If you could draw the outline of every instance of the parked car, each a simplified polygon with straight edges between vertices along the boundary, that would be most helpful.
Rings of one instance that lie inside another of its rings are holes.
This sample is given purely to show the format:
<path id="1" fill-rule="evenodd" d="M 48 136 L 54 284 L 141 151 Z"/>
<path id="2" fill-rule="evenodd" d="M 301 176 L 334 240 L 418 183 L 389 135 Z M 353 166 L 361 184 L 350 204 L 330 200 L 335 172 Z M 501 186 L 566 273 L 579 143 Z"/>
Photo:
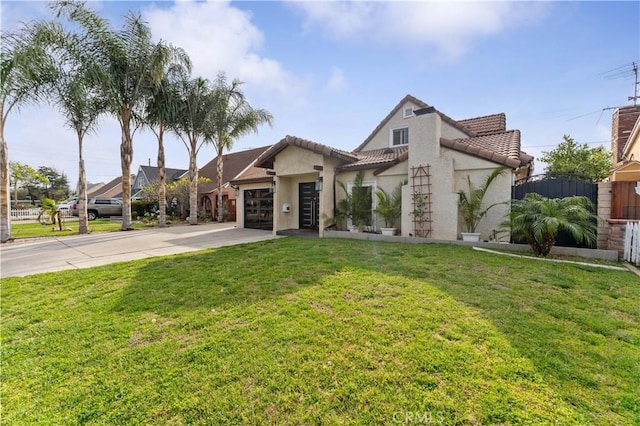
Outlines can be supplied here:
<path id="1" fill-rule="evenodd" d="M 113 198 L 90 198 L 87 204 L 87 208 L 88 220 L 94 220 L 101 217 L 122 216 L 123 205 L 122 200 Z M 79 210 L 77 204 L 74 202 L 71 207 L 71 212 L 73 216 L 79 216 Z"/>

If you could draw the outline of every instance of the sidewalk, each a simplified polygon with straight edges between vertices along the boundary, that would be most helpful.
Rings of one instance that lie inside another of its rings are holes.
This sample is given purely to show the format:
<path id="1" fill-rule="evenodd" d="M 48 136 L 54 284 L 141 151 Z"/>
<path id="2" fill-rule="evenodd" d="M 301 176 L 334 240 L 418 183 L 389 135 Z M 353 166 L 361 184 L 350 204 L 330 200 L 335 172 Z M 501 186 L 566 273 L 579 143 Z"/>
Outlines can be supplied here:
<path id="1" fill-rule="evenodd" d="M 239 229 L 228 223 L 214 223 L 191 226 L 179 226 L 164 228 L 149 228 L 140 230 L 100 233 L 62 237 L 18 240 L 0 245 L 0 278 L 29 275 L 38 273 L 85 268 L 150 257 L 168 255 L 238 244 L 248 243 L 278 238 L 269 231 L 246 229 Z"/>

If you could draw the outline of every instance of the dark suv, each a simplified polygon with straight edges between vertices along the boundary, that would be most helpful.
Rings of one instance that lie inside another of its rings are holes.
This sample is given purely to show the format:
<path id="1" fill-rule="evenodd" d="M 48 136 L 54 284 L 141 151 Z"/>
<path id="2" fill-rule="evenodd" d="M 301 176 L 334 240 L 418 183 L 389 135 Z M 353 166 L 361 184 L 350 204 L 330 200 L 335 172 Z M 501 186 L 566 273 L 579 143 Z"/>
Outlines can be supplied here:
<path id="1" fill-rule="evenodd" d="M 93 198 L 88 200 L 87 207 L 88 220 L 94 220 L 100 217 L 121 216 L 123 207 L 122 200 L 113 198 Z M 71 209 L 72 216 L 79 216 L 78 204 L 74 203 Z"/>

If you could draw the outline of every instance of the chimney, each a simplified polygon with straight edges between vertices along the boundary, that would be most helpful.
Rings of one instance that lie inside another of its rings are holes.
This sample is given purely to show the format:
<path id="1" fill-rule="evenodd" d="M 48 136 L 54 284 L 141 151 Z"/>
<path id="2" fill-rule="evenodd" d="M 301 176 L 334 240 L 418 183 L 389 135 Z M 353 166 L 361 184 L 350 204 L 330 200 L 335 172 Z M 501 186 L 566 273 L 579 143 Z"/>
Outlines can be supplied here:
<path id="1" fill-rule="evenodd" d="M 629 138 L 636 121 L 640 115 L 640 106 L 627 106 L 616 109 L 612 117 L 612 130 L 611 149 L 614 166 L 621 162 L 623 158 L 624 147 Z"/>
<path id="2" fill-rule="evenodd" d="M 152 159 L 148 158 L 148 165 L 150 168 L 151 164 L 151 160 Z"/>

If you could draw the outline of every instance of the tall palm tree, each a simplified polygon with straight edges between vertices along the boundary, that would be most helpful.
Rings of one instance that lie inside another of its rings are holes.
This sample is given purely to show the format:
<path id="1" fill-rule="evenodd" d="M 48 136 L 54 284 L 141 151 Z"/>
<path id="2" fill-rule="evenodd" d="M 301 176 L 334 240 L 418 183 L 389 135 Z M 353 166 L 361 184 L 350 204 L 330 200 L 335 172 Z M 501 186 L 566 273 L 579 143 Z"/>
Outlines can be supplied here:
<path id="1" fill-rule="evenodd" d="M 524 238 L 537 256 L 547 256 L 555 243 L 556 236 L 559 230 L 563 230 L 569 232 L 577 242 L 591 245 L 596 241 L 597 233 L 597 215 L 592 213 L 593 205 L 587 197 L 579 196 L 566 197 L 561 199 L 551 199 L 543 197 L 536 193 L 529 193 L 521 200 L 512 201 L 511 210 L 508 221 L 504 222 L 503 226 L 510 229 L 512 237 L 517 239 Z"/>
<path id="2" fill-rule="evenodd" d="M 34 41 L 31 30 L 26 27 L 15 33 L 0 32 L 0 242 L 7 242 L 11 236 L 9 177 L 9 158 L 8 145 L 4 136 L 4 132 L 8 117 L 11 112 L 27 104 L 38 100 L 42 81 L 49 79 L 48 75 L 51 65 L 41 45 Z"/>
<path id="3" fill-rule="evenodd" d="M 158 169 L 157 193 L 159 208 L 158 222 L 160 227 L 166 227 L 166 176 L 164 138 L 166 131 L 175 128 L 180 106 L 179 89 L 179 83 L 191 70 L 191 61 L 184 50 L 171 46 L 172 62 L 168 65 L 162 80 L 152 87 L 146 103 L 144 120 L 145 124 L 155 135 L 158 143 L 157 165 Z"/>
<path id="4" fill-rule="evenodd" d="M 83 154 L 83 145 L 85 136 L 96 128 L 98 117 L 107 110 L 105 99 L 92 85 L 87 76 L 86 64 L 91 60 L 84 57 L 86 53 L 77 47 L 82 45 L 76 34 L 65 32 L 60 25 L 52 23 L 37 23 L 34 27 L 34 36 L 48 45 L 47 51 L 56 67 L 55 72 L 55 77 L 45 85 L 47 97 L 57 105 L 64 116 L 66 123 L 76 134 L 78 141 L 79 178 L 78 183 L 79 234 L 88 234 L 87 191 L 86 169 Z"/>
<path id="5" fill-rule="evenodd" d="M 141 119 L 144 100 L 152 86 L 162 80 L 165 67 L 170 58 L 170 49 L 163 43 L 152 43 L 150 27 L 139 16 L 132 13 L 126 14 L 123 28 L 117 31 L 111 28 L 108 21 L 100 17 L 93 11 L 87 9 L 83 3 L 71 1 L 60 1 L 53 6 L 59 16 L 64 16 L 80 28 L 79 47 L 86 53 L 83 58 L 87 58 L 86 71 L 87 78 L 106 100 L 108 112 L 117 118 L 121 128 L 121 142 L 120 146 L 122 178 L 123 208 L 122 230 L 131 230 L 131 163 L 133 159 L 133 135 L 141 123 Z"/>
<path id="6" fill-rule="evenodd" d="M 198 179 L 197 154 L 204 143 L 212 140 L 211 112 L 214 107 L 214 97 L 208 81 L 199 77 L 194 79 L 184 78 L 180 84 L 180 92 L 181 104 L 178 118 L 175 124 L 175 132 L 182 141 L 189 152 L 189 180 L 190 184 L 189 193 L 189 223 L 193 225 L 197 224 L 197 197 Z"/>
<path id="7" fill-rule="evenodd" d="M 214 98 L 211 122 L 213 129 L 212 141 L 217 152 L 217 177 L 218 183 L 217 206 L 217 220 L 222 223 L 223 217 L 223 196 L 222 192 L 223 180 L 223 169 L 224 165 L 223 154 L 225 150 L 231 150 L 235 140 L 250 133 L 257 133 L 258 127 L 265 123 L 272 125 L 273 117 L 266 109 L 255 109 L 249 104 L 240 88 L 242 84 L 239 80 L 235 79 L 229 84 L 224 73 L 220 73 L 214 84 Z"/>

